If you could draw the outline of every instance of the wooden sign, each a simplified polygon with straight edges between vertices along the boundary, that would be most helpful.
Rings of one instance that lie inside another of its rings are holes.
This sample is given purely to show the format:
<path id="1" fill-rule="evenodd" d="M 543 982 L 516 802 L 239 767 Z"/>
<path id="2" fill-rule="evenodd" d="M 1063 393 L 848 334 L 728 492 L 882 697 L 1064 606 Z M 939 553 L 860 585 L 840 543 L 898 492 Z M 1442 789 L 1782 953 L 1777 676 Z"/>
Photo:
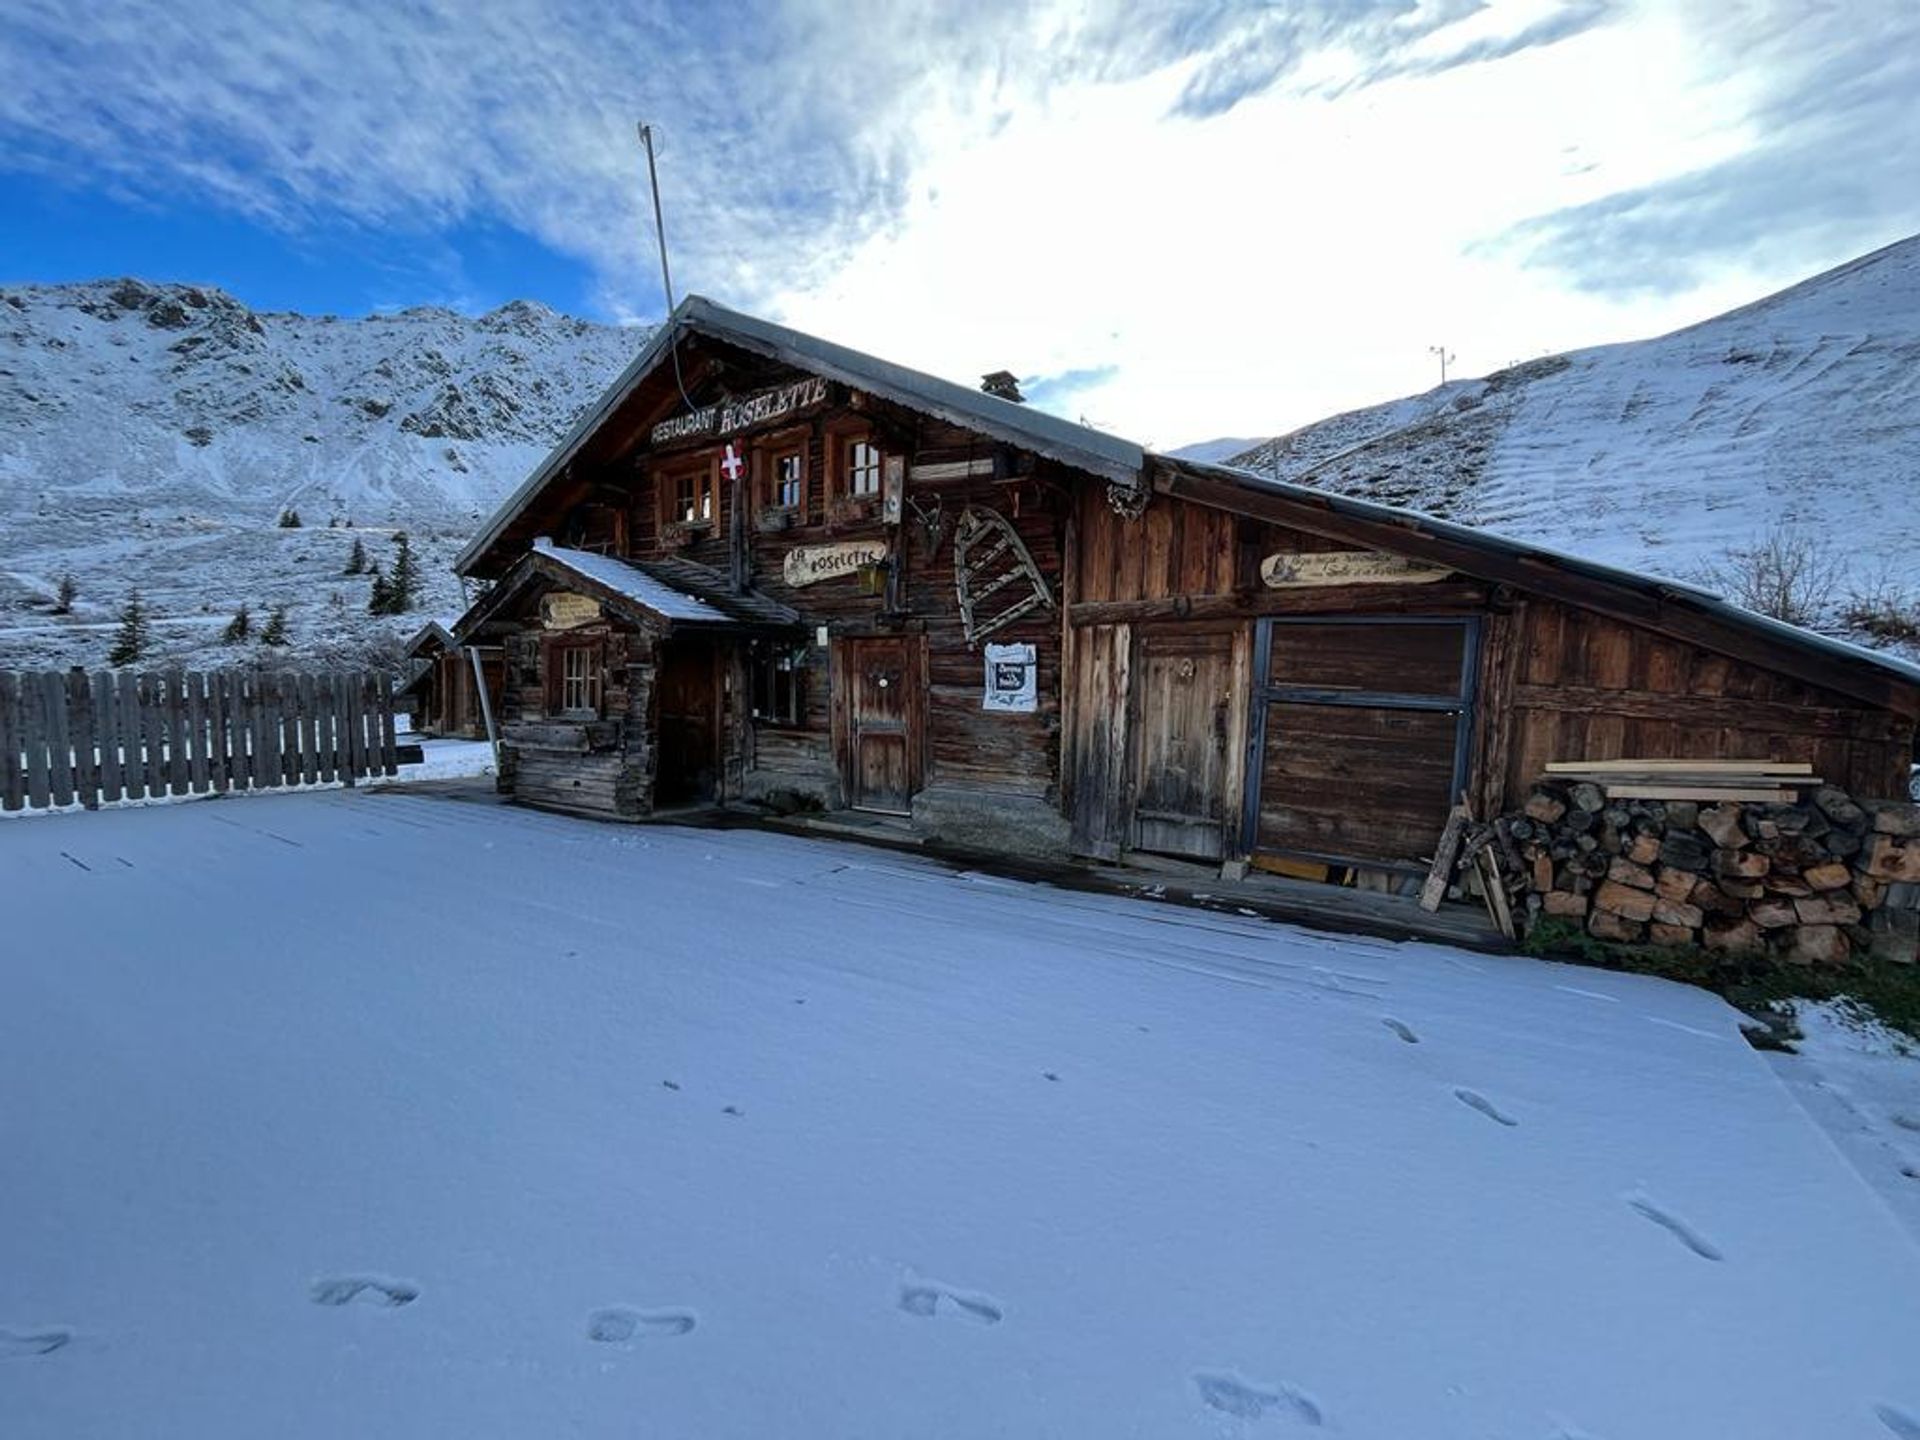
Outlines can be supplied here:
<path id="1" fill-rule="evenodd" d="M 1451 573 L 1447 568 L 1433 566 L 1400 555 L 1363 551 L 1336 551 L 1328 552 L 1281 552 L 1265 556 L 1260 567 L 1261 578 L 1266 587 L 1279 589 L 1300 587 L 1379 583 L 1424 583 L 1436 581 Z"/>
<path id="2" fill-rule="evenodd" d="M 586 597 L 566 592 L 554 592 L 543 596 L 541 603 L 541 620 L 546 629 L 568 629 L 598 622 L 603 617 L 599 602 Z"/>
<path id="3" fill-rule="evenodd" d="M 784 555 L 783 577 L 787 585 L 797 588 L 825 580 L 852 575 L 863 567 L 882 565 L 888 560 L 889 548 L 885 541 L 865 540 L 795 548 Z"/>
<path id="4" fill-rule="evenodd" d="M 651 443 L 656 446 L 695 436 L 722 436 L 787 418 L 799 412 L 826 403 L 827 381 L 819 377 L 809 377 L 803 380 L 780 386 L 737 400 L 730 400 L 661 421 L 650 432 Z"/>
<path id="5" fill-rule="evenodd" d="M 889 526 L 896 526 L 902 523 L 906 467 L 904 457 L 897 455 L 886 455 L 883 463 L 882 508 L 882 523 Z"/>

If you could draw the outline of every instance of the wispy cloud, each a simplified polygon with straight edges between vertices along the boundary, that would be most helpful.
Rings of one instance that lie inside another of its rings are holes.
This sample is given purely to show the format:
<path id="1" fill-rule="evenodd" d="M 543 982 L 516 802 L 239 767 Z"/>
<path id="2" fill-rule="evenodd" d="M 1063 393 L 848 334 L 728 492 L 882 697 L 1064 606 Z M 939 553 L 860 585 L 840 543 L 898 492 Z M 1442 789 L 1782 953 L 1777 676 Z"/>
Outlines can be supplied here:
<path id="1" fill-rule="evenodd" d="M 1752 76 L 1737 124 L 1750 142 L 1716 161 L 1526 219 L 1489 244 L 1487 250 L 1557 270 L 1582 289 L 1617 296 L 1682 294 L 1728 264 L 1789 266 L 1820 263 L 1836 250 L 1862 249 L 1861 236 L 1891 237 L 1920 221 L 1920 10 L 1906 0 L 1856 0 L 1838 8 L 1777 1 L 1694 14 L 1690 30 L 1701 65 L 1721 83 Z"/>
<path id="2" fill-rule="evenodd" d="M 1040 394 L 1164 442 L 1284 423 L 1426 383 L 1426 345 L 1445 340 L 1469 368 L 1688 320 L 1812 259 L 1836 260 L 1920 219 L 1913 191 L 1917 51 L 1905 0 L 1864 0 L 1796 22 L 1789 0 L 1721 7 L 1678 0 L 1309 0 L 1281 5 L 1204 0 L 975 0 L 756 0 L 725 6 L 662 0 L 360 0 L 305 6 L 238 0 L 17 0 L 0 10 L 0 163 L 143 199 L 245 215 L 297 237 L 322 219 L 396 237 L 459 294 L 464 274 L 447 238 L 469 227 L 506 227 L 590 269 L 606 314 L 652 318 L 660 302 L 636 120 L 657 122 L 676 276 L 688 285 L 961 378 L 999 366 L 1056 377 Z M 1729 249 L 1749 262 L 1702 276 Z"/>

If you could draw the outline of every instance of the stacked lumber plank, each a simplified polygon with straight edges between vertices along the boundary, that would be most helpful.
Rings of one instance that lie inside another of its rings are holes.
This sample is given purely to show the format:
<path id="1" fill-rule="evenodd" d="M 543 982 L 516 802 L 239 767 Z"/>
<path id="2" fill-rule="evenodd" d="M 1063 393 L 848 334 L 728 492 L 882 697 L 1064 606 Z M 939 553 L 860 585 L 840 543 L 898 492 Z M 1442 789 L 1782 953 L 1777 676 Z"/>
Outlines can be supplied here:
<path id="1" fill-rule="evenodd" d="M 1802 791 L 1822 784 L 1809 764 L 1760 760 L 1680 760 L 1622 759 L 1615 760 L 1554 762 L 1545 766 L 1548 777 L 1563 784 L 1596 784 L 1607 799 L 1760 803 L 1792 803 Z"/>

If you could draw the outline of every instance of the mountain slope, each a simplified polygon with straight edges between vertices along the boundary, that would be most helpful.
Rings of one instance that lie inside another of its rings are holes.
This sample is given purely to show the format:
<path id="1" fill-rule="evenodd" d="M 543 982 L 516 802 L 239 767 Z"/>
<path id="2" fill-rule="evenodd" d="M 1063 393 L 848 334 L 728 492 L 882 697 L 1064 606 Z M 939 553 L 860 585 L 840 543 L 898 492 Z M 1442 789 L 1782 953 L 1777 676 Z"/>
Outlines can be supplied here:
<path id="1" fill-rule="evenodd" d="M 1920 548 L 1920 238 L 1915 236 L 1747 306 L 1664 337 L 1568 353 L 1328 419 L 1245 450 L 1230 463 L 1284 479 L 1436 514 L 1599 560 L 1682 578 L 1775 525 L 1787 524 L 1832 546 L 1862 585 L 1882 576 L 1912 581 Z"/>
<path id="2" fill-rule="evenodd" d="M 217 644 L 234 607 L 286 604 L 299 653 L 350 653 L 462 607 L 447 564 L 477 522 L 524 477 L 645 342 L 646 331 L 591 324 L 521 301 L 475 318 L 429 307 L 355 320 L 253 311 L 217 289 L 124 280 L 0 290 L 0 666 L 102 663 L 115 612 L 137 585 L 156 615 L 156 659 L 219 664 L 248 656 Z M 340 574 L 356 534 L 372 559 L 390 562 L 392 530 L 408 530 L 428 586 L 418 614 L 378 623 L 364 613 L 368 580 Z M 74 616 L 51 616 L 48 601 L 68 572 L 80 591 Z M 304 527 L 281 529 L 277 518 L 291 507 Z"/>

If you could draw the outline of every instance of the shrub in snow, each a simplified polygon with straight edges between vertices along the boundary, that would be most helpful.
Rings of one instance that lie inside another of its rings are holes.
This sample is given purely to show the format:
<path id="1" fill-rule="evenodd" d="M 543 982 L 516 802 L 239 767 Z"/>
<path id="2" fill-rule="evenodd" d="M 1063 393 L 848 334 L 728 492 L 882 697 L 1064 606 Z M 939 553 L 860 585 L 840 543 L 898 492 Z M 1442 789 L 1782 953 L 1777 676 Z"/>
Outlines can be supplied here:
<path id="1" fill-rule="evenodd" d="M 137 663 L 143 656 L 149 644 L 150 628 L 146 613 L 137 590 L 132 592 L 120 615 L 119 628 L 108 656 L 109 666 L 120 667 Z"/>

